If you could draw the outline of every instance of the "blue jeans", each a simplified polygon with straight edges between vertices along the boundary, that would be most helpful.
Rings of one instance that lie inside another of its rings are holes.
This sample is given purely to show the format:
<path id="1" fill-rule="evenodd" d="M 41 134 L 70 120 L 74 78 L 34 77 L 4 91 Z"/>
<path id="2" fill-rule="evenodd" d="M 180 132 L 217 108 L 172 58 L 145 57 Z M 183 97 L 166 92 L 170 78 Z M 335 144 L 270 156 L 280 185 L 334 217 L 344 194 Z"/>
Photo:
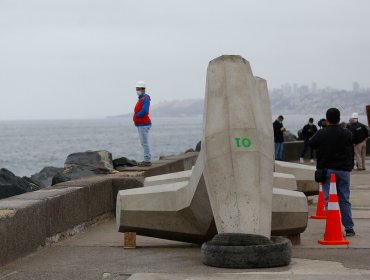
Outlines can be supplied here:
<path id="1" fill-rule="evenodd" d="M 275 160 L 282 160 L 283 144 L 283 142 L 275 142 Z"/>
<path id="2" fill-rule="evenodd" d="M 341 215 L 341 219 L 342 223 L 346 230 L 353 229 L 354 224 L 353 223 L 351 211 L 351 204 L 349 200 L 350 198 L 350 171 L 341 171 L 329 169 L 327 171 L 327 177 L 325 182 L 324 182 L 322 187 L 324 195 L 326 209 L 327 209 L 330 187 L 330 174 L 334 173 L 336 177 L 336 185 L 337 189 L 338 199 Z"/>
<path id="3" fill-rule="evenodd" d="M 142 147 L 143 145 L 144 153 L 144 161 L 146 162 L 150 162 L 151 160 L 151 156 L 150 151 L 148 135 L 149 137 L 149 131 L 151 127 L 152 126 L 148 125 L 146 126 L 137 126 L 140 140 Z"/>

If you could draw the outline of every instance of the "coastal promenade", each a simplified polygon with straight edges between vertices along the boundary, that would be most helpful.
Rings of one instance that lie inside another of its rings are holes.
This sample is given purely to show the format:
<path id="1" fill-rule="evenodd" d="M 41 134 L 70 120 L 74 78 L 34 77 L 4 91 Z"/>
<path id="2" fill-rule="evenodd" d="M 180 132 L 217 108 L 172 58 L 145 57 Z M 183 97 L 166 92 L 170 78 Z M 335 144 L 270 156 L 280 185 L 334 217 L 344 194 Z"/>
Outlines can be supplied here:
<path id="1" fill-rule="evenodd" d="M 317 244 L 317 240 L 322 238 L 326 221 L 309 219 L 307 230 L 301 235 L 301 243 L 293 246 L 293 258 L 291 264 L 286 267 L 263 269 L 225 269 L 209 267 L 202 264 L 200 260 L 200 246 L 184 243 L 138 236 L 137 241 L 138 249 L 123 249 L 123 234 L 117 232 L 114 215 L 105 215 L 102 219 L 79 234 L 56 243 L 42 247 L 35 252 L 0 267 L 0 280 L 27 279 L 126 279 L 134 280 L 161 279 L 181 280 L 190 279 L 198 280 L 205 279 L 336 279 L 370 279 L 370 157 L 366 159 L 367 171 L 353 171 L 351 177 L 351 199 L 356 232 L 356 236 L 348 238 L 351 243 L 347 246 L 325 246 Z M 313 203 L 309 205 L 310 214 L 315 213 L 317 197 L 313 197 Z"/>

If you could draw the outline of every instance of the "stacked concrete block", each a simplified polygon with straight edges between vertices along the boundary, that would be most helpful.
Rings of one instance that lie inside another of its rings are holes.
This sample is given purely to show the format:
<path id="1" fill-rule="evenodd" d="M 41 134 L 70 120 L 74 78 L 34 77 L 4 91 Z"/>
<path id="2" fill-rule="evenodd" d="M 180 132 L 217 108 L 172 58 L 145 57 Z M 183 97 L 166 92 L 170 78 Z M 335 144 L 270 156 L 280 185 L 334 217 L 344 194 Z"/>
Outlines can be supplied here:
<path id="1" fill-rule="evenodd" d="M 172 181 L 174 176 L 169 174 L 157 180 L 160 184 L 136 189 L 124 190 L 118 192 L 116 210 L 116 219 L 119 232 L 128 232 L 133 231 L 140 235 L 144 235 L 166 239 L 176 240 L 194 243 L 201 243 L 206 239 L 208 235 L 214 233 L 213 216 L 209 202 L 204 180 L 202 175 L 204 166 L 202 156 L 199 156 L 189 180 L 162 184 L 161 183 L 166 182 L 166 176 Z"/>
<path id="2" fill-rule="evenodd" d="M 272 210 L 272 229 L 273 235 L 281 235 L 285 236 L 290 235 L 296 235 L 304 232 L 307 226 L 308 220 L 308 212 L 307 197 L 301 192 L 296 191 L 292 191 L 284 189 L 275 188 L 273 189 Z"/>
<path id="3" fill-rule="evenodd" d="M 133 189 L 123 190 L 119 192 L 117 197 L 116 214 L 117 227 L 120 232 L 135 232 L 140 235 L 194 243 L 201 243 L 213 237 L 217 232 L 211 207 L 201 171 L 203 170 L 202 163 L 202 155 L 200 155 L 193 172 L 167 174 L 158 176 L 148 177 L 144 180 L 144 185 L 149 182 L 149 186 Z M 308 208 L 305 195 L 299 192 L 274 188 L 272 202 L 272 220 L 271 231 L 272 235 L 294 235 L 303 232 L 307 225 Z M 188 173 L 192 176 L 187 177 Z"/>
<path id="4" fill-rule="evenodd" d="M 271 228 L 273 174 L 273 131 L 271 123 L 271 114 L 266 114 L 269 110 L 269 102 L 265 100 L 266 94 L 259 92 L 266 88 L 265 80 L 259 79 L 257 83 L 248 61 L 239 56 L 222 56 L 210 62 L 207 71 L 207 78 L 203 125 L 202 153 L 205 161 L 204 176 L 217 228 L 219 233 L 229 232 L 257 234 L 270 237 Z"/>
<path id="5" fill-rule="evenodd" d="M 275 161 L 274 170 L 276 172 L 291 174 L 296 177 L 297 183 L 298 191 L 304 192 L 307 195 L 314 195 L 318 194 L 319 188 L 319 184 L 314 181 L 314 175 L 316 168 L 313 166 L 281 161 Z"/>
<path id="6" fill-rule="evenodd" d="M 290 174 L 275 172 L 273 174 L 273 184 L 274 188 L 286 189 L 287 190 L 297 191 L 298 189 L 296 179 L 294 175 Z"/>

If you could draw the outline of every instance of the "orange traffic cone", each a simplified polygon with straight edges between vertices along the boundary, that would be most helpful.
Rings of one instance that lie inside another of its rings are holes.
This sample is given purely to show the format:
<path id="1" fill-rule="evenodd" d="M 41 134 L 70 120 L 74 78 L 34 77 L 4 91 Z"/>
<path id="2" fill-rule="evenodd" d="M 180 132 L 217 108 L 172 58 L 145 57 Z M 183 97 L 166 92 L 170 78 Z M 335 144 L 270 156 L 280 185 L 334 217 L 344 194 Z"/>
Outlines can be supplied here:
<path id="1" fill-rule="evenodd" d="M 315 215 L 311 215 L 310 218 L 315 219 L 326 219 L 326 213 L 324 207 L 325 209 L 325 204 L 324 197 L 322 189 L 322 183 L 319 183 L 319 194 L 317 206 L 316 213 Z"/>
<path id="2" fill-rule="evenodd" d="M 340 216 L 340 212 L 337 193 L 336 184 L 335 174 L 331 174 L 330 181 L 330 187 L 328 207 L 325 232 L 323 240 L 318 240 L 318 243 L 325 245 L 342 245 L 349 244 L 348 240 L 343 239 L 341 223 Z"/>

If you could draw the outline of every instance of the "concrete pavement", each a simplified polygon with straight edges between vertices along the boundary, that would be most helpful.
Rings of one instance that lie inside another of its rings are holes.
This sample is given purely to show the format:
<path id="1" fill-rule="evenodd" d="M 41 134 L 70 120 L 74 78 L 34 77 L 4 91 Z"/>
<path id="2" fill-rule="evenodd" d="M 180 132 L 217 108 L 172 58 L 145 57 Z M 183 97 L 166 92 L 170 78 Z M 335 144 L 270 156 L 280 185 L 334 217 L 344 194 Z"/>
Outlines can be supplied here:
<path id="1" fill-rule="evenodd" d="M 294 246 L 292 263 L 286 267 L 263 269 L 224 269 L 209 267 L 202 264 L 200 260 L 200 248 L 190 244 L 138 236 L 138 249 L 122 249 L 122 234 L 117 232 L 114 218 L 112 217 L 98 223 L 84 232 L 60 242 L 41 248 L 37 252 L 0 267 L 0 280 L 21 279 L 126 279 L 134 280 L 161 279 L 171 279 L 175 280 L 192 279 L 196 280 L 211 279 L 316 279 L 370 279 L 370 163 L 368 157 L 367 164 L 367 171 L 353 171 L 351 178 L 352 199 L 356 236 L 349 238 L 350 242 L 349 246 L 325 246 L 317 244 L 317 240 L 322 238 L 326 221 L 310 219 L 307 230 L 302 234 L 301 245 Z M 315 211 L 316 204 L 309 206 L 311 214 Z"/>

